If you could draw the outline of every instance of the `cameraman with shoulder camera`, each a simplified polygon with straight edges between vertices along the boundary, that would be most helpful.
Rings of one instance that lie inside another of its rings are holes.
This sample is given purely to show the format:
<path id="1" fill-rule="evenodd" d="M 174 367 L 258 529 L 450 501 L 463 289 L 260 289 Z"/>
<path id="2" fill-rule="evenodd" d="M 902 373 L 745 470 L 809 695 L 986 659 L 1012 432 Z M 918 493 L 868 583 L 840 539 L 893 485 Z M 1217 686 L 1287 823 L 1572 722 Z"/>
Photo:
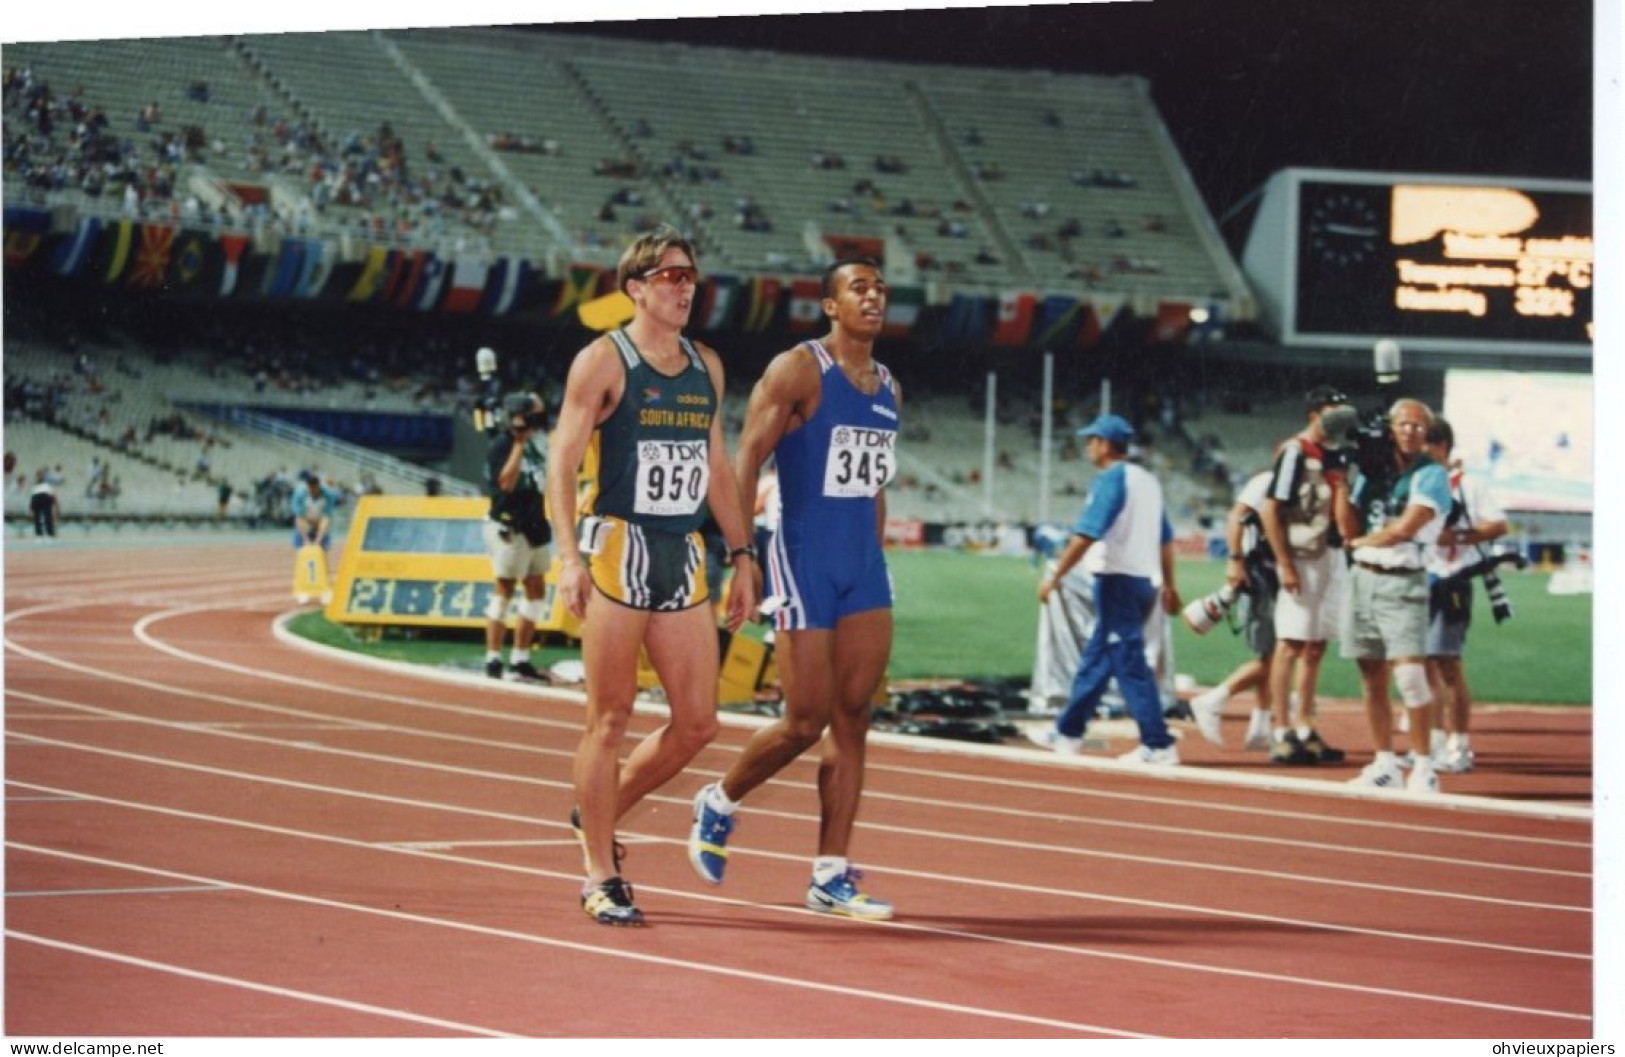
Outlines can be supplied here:
<path id="1" fill-rule="evenodd" d="M 1425 666 L 1429 593 L 1425 568 L 1428 547 L 1438 536 L 1451 504 L 1446 470 L 1429 457 L 1425 449 L 1426 434 L 1434 419 L 1430 409 L 1418 399 L 1402 398 L 1394 402 L 1387 417 L 1390 442 L 1382 462 L 1362 459 L 1359 479 L 1351 489 L 1338 492 L 1337 520 L 1353 560 L 1342 606 L 1341 655 L 1357 661 L 1375 756 L 1352 784 L 1420 793 L 1437 792 L 1439 782 L 1427 750 L 1431 725 L 1427 707 L 1432 699 Z M 1389 693 L 1390 672 L 1411 718 L 1413 744 L 1420 747 L 1409 781 L 1404 778 L 1392 746 L 1393 722 Z"/>
<path id="2" fill-rule="evenodd" d="M 1319 672 L 1327 644 L 1336 628 L 1341 581 L 1333 511 L 1348 482 L 1331 453 L 1335 443 L 1322 424 L 1330 410 L 1347 406 L 1348 398 L 1333 385 L 1318 385 L 1306 394 L 1306 427 L 1278 446 L 1261 521 L 1277 563 L 1280 585 L 1275 604 L 1276 647 L 1270 673 L 1273 724 L 1270 757 L 1275 764 L 1300 765 L 1342 762 L 1345 753 L 1326 744 L 1314 727 Z M 1291 727 L 1290 694 L 1295 668 L 1299 725 Z"/>
<path id="3" fill-rule="evenodd" d="M 521 604 L 508 666 L 509 677 L 527 681 L 548 681 L 530 662 L 529 653 L 545 596 L 545 577 L 550 561 L 551 529 L 544 512 L 543 496 L 546 472 L 545 409 L 540 397 L 533 393 L 513 393 L 502 402 L 507 428 L 495 434 L 487 453 L 486 474 L 492 500 L 483 536 L 493 567 L 496 589 L 486 613 L 486 674 L 493 679 L 505 676 L 501 650 L 506 630 L 505 621 L 517 582 L 522 582 L 525 601 Z"/>
<path id="4" fill-rule="evenodd" d="M 1430 747 L 1436 772 L 1463 773 L 1473 770 L 1473 753 L 1469 743 L 1469 717 L 1471 700 L 1462 658 L 1472 607 L 1474 570 L 1485 556 L 1482 546 L 1507 534 L 1509 523 L 1485 482 L 1452 465 L 1454 437 L 1450 424 L 1440 417 L 1425 435 L 1428 455 L 1447 470 L 1453 503 L 1429 555 L 1430 607 L 1426 664 L 1435 699 L 1432 709 L 1434 725 Z"/>

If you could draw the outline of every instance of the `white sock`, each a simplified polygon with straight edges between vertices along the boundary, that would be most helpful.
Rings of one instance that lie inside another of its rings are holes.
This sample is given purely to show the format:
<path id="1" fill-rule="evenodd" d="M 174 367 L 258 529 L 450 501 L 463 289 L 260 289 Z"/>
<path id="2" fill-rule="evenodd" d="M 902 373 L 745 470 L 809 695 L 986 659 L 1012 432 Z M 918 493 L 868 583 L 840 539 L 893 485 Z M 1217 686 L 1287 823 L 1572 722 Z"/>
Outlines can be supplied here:
<path id="1" fill-rule="evenodd" d="M 1305 740 L 1313 733 L 1313 729 L 1312 725 L 1301 725 L 1296 728 L 1296 733 L 1300 740 Z"/>
<path id="2" fill-rule="evenodd" d="M 1430 732 L 1430 741 L 1429 750 L 1431 754 L 1436 754 L 1442 751 L 1446 744 L 1446 734 L 1443 730 L 1435 729 Z"/>
<path id="3" fill-rule="evenodd" d="M 722 784 L 719 780 L 709 786 L 706 801 L 707 805 L 717 812 L 726 815 L 732 815 L 740 804 L 729 798 L 723 789 Z"/>
<path id="4" fill-rule="evenodd" d="M 813 881 L 817 884 L 826 884 L 836 878 L 845 874 L 849 867 L 848 860 L 844 857 L 819 857 L 814 859 L 813 870 Z"/>
<path id="5" fill-rule="evenodd" d="M 529 662 L 529 649 L 521 650 L 516 648 L 510 650 L 509 663 L 515 666 Z"/>
<path id="6" fill-rule="evenodd" d="M 500 651 L 490 651 L 488 650 L 486 654 L 486 661 L 488 662 L 501 660 L 501 655 Z"/>

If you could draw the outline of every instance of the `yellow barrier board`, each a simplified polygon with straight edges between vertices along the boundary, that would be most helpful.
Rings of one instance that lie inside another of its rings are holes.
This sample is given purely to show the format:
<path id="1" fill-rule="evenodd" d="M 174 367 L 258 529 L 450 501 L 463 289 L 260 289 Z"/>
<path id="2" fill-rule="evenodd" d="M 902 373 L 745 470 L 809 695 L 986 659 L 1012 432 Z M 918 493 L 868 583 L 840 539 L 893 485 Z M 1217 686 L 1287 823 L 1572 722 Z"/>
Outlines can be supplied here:
<path id="1" fill-rule="evenodd" d="M 293 595 L 296 601 L 302 604 L 319 599 L 325 603 L 332 599 L 325 551 L 319 544 L 307 543 L 296 551 L 293 585 Z"/>
<path id="2" fill-rule="evenodd" d="M 483 628 L 494 588 L 491 566 L 481 533 L 490 502 L 481 497 L 362 496 L 348 534 L 325 615 L 335 623 Z M 579 625 L 559 601 L 555 588 L 560 564 L 555 560 L 547 575 L 542 619 L 537 630 L 579 639 Z M 507 618 L 510 625 L 516 618 L 511 608 Z M 515 607 L 523 593 L 515 591 Z"/>

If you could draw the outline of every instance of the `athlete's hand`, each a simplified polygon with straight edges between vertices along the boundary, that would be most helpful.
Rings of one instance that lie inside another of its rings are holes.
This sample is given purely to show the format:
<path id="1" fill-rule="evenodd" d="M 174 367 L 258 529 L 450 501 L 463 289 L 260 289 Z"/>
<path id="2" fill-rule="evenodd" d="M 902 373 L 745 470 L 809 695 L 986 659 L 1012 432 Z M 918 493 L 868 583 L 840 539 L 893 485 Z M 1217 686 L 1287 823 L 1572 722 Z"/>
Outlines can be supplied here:
<path id="1" fill-rule="evenodd" d="M 588 600 L 592 592 L 592 583 L 586 567 L 581 562 L 568 562 L 563 564 L 559 575 L 557 587 L 568 611 L 579 620 L 584 617 Z"/>
<path id="2" fill-rule="evenodd" d="M 761 570 L 754 560 L 747 559 L 741 564 L 736 563 L 734 575 L 731 580 L 729 590 L 727 624 L 730 632 L 737 633 L 747 620 L 755 615 L 761 598 Z"/>

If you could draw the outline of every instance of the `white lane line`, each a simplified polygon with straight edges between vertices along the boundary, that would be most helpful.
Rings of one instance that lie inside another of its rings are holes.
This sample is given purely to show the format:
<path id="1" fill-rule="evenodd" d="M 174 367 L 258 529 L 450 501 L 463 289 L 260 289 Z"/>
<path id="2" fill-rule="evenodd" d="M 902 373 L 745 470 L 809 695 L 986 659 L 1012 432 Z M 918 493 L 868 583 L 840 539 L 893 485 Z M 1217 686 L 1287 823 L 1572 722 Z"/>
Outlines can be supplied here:
<path id="1" fill-rule="evenodd" d="M 1356 847 L 1348 844 L 1322 845 L 1300 840 L 1232 834 L 1227 832 L 1087 818 L 971 803 L 891 795 L 874 799 L 895 799 L 916 806 L 937 806 L 947 810 L 970 810 L 1022 819 L 1043 818 L 1066 822 L 1080 822 L 1097 829 L 1121 829 L 1208 840 L 1377 857 L 1504 872 L 1533 873 L 1582 879 L 1591 876 L 1587 873 Z M 504 772 L 474 769 L 398 756 L 255 735 L 214 724 L 168 721 L 29 693 L 13 692 L 14 697 L 134 723 L 194 733 L 211 733 L 230 739 L 462 776 L 552 788 L 571 788 L 567 783 Z M 1069 854 L 1115 857 L 1115 853 L 972 836 L 964 833 L 947 834 L 872 821 L 865 828 L 875 831 L 1034 850 L 1051 850 Z M 1304 876 L 1250 867 L 1208 867 L 1184 860 L 1183 865 L 1244 873 L 1250 876 L 1304 880 Z M 422 733 L 414 729 L 377 724 L 367 729 L 407 734 Z M 802 814 L 764 811 L 760 815 L 801 821 L 811 817 Z M 680 804 L 688 801 L 657 795 L 656 800 Z M 1383 885 L 1382 890 L 1401 892 L 1418 891 Z M 1167 864 L 1170 860 L 1130 860 Z M 1313 883 L 1341 883 L 1325 879 L 1313 879 Z"/>
<path id="2" fill-rule="evenodd" d="M 484 1027 L 319 994 L 260 983 L 239 977 L 228 976 L 192 969 L 182 966 L 80 945 L 8 928 L 4 931 L 7 938 L 104 960 L 224 986 L 401 1021 L 427 1027 L 492 1038 L 519 1038 L 523 1036 Z"/>
<path id="3" fill-rule="evenodd" d="M 1223 920 L 1243 921 L 1431 945 L 1588 961 L 1592 956 L 1582 952 L 1543 949 L 1311 921 L 1119 896 L 887 866 L 874 866 L 876 873 L 1038 896 L 1190 914 Z M 78 792 L 73 794 L 87 801 L 174 818 L 180 818 L 340 846 L 422 857 L 455 864 L 577 882 L 577 874 L 410 848 L 394 842 L 371 842 L 118 798 Z M 528 817 L 501 815 L 494 812 L 429 803 L 434 811 L 519 822 L 527 826 L 563 826 Z M 643 885 L 643 889 L 685 899 L 728 905 L 742 905 L 739 901 L 705 893 Z M 314 787 L 335 795 L 417 806 L 420 802 L 327 787 Z M 66 793 L 73 792 L 11 779 L 11 785 L 43 792 Z M 804 862 L 806 857 L 753 852 L 766 858 Z M 1155 961 L 1188 969 L 1208 969 L 1197 963 Z M 306 785 L 243 775 L 248 779 L 282 785 Z M 680 843 L 669 838 L 645 837 L 649 842 Z M 1014 942 L 997 937 L 981 937 L 990 942 Z M 944 929 L 944 935 L 976 935 Z M 766 904 L 743 904 L 765 909 L 778 909 Z"/>
<path id="4" fill-rule="evenodd" d="M 1102 1026 L 927 999 L 864 988 L 852 988 L 803 979 L 630 951 L 615 950 L 517 931 L 256 886 L 231 884 L 227 881 L 7 841 L 9 848 L 201 883 L 229 884 L 241 893 L 482 936 L 747 981 L 754 984 L 770 984 L 861 1000 L 939 1011 L 1081 1033 L 1103 1034 L 1123 1038 L 1148 1038 L 1153 1036 Z M 856 927 L 882 925 L 874 922 L 842 922 Z M 799 911 L 804 915 L 814 915 L 813 911 Z"/>
<path id="5" fill-rule="evenodd" d="M 578 732 L 578 724 L 445 704 L 403 695 L 334 687 L 326 683 L 214 660 L 156 642 L 143 630 L 140 637 L 154 648 L 191 663 L 232 671 L 260 681 L 280 682 L 438 713 L 490 718 Z M 996 779 L 893 765 L 871 764 L 870 773 L 888 773 L 977 784 L 1021 787 L 1081 798 L 1155 804 L 1277 818 L 1282 811 L 1217 803 L 1208 798 L 1174 797 L 1116 793 L 1068 784 L 1038 782 L 1010 777 Z M 20 646 L 17 650 L 46 663 L 103 678 L 244 709 L 332 721 L 332 716 L 144 680 L 52 657 Z M 1567 842 L 1468 830 L 1460 820 L 1453 826 L 1429 826 L 1347 818 L 1340 814 L 1295 812 L 1288 816 L 1325 827 L 1348 826 L 1442 835 L 1446 837 L 1540 843 L 1587 848 L 1590 842 Z M 469 738 L 443 732 L 426 732 L 414 727 L 347 720 L 359 729 L 387 730 L 479 744 L 514 747 L 518 751 L 543 755 L 573 755 L 526 744 Z M 917 799 L 872 788 L 867 797 L 913 803 Z M 980 808 L 975 797 L 936 802 L 961 810 Z M 1095 825 L 1133 827 L 1093 813 L 1090 817 Z M 1295 779 L 1299 786 L 1290 792 L 1320 793 L 1315 783 Z M 446 680 L 467 684 L 472 677 L 440 672 Z M 901 746 L 919 753 L 918 739 L 906 739 Z M 399 673 L 399 665 L 376 663 L 377 668 Z M 1347 842 L 1330 845 L 1332 850 L 1347 848 Z"/>

